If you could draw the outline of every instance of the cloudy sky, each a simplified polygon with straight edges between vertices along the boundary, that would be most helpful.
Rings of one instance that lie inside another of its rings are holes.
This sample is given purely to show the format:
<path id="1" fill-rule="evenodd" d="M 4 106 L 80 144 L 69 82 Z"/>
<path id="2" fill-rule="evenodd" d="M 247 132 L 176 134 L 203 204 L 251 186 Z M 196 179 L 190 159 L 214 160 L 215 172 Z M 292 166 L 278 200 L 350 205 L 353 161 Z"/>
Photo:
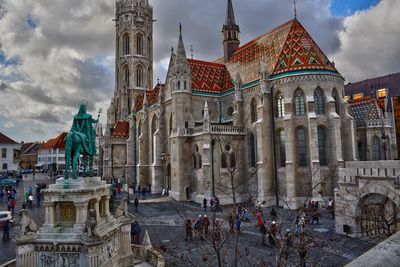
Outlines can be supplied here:
<path id="1" fill-rule="evenodd" d="M 0 0 L 0 131 L 18 141 L 44 140 L 54 137 L 62 131 L 69 129 L 72 117 L 75 112 L 81 99 L 88 99 L 92 114 L 100 107 L 106 110 L 114 89 L 114 28 L 113 17 L 115 0 Z M 348 82 L 400 71 L 400 0 L 297 0 L 298 18 L 327 55 L 331 58 Z M 221 29 L 225 14 L 226 0 L 149 0 L 154 8 L 154 43 L 155 69 L 154 80 L 164 80 L 171 46 L 176 46 L 178 22 L 182 23 L 187 54 L 190 55 L 189 46 L 193 45 L 194 57 L 200 59 L 213 59 L 222 55 L 221 36 Z M 293 17 L 293 0 L 233 0 L 236 18 L 241 28 L 241 41 L 244 43 Z"/>

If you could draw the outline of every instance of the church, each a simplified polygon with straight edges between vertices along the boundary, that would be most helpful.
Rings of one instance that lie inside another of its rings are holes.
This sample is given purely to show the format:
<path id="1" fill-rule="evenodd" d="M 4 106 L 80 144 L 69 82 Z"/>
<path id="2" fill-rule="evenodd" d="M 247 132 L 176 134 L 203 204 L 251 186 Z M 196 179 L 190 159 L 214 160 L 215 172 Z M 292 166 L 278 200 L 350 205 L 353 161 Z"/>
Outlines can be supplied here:
<path id="1" fill-rule="evenodd" d="M 240 43 L 240 26 L 236 23 L 232 1 L 227 0 L 226 18 L 222 26 L 222 56 L 212 61 L 188 58 L 186 54 L 182 26 L 177 37 L 177 47 L 172 50 L 165 83 L 160 82 L 153 87 L 153 9 L 147 0 L 116 0 L 116 24 L 115 91 L 107 112 L 107 121 L 104 131 L 99 130 L 100 140 L 99 155 L 104 179 L 119 178 L 131 185 L 151 188 L 152 193 L 160 193 L 165 188 L 171 197 L 180 201 L 190 200 L 200 202 L 205 197 L 217 196 L 223 204 L 250 200 L 263 202 L 267 205 L 278 204 L 289 207 L 297 207 L 308 197 L 331 197 L 338 182 L 338 170 L 345 162 L 356 159 L 354 119 L 349 115 L 348 106 L 344 99 L 344 79 L 315 42 L 297 18 L 288 21 L 244 44 Z"/>

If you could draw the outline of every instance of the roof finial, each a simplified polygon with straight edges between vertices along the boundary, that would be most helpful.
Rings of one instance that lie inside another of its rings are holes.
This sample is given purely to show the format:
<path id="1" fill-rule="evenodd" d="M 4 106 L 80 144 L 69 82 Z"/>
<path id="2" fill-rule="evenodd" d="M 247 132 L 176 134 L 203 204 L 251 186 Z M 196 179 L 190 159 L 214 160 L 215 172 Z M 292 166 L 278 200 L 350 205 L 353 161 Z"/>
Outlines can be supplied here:
<path id="1" fill-rule="evenodd" d="M 294 2 L 294 10 L 295 20 L 297 17 L 297 13 L 296 0 L 292 1 Z"/>
<path id="2" fill-rule="evenodd" d="M 183 24 L 179 23 L 179 32 L 182 33 L 182 25 Z"/>
<path id="3" fill-rule="evenodd" d="M 192 60 L 193 58 L 193 51 L 194 53 L 193 45 L 190 45 L 191 57 Z"/>

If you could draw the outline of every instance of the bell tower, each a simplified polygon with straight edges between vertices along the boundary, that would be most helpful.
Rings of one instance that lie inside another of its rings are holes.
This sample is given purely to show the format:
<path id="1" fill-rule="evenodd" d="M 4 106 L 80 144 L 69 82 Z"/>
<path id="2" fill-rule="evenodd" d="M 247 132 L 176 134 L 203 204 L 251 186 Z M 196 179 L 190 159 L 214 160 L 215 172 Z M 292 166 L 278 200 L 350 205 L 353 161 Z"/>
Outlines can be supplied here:
<path id="1" fill-rule="evenodd" d="M 236 24 L 233 7 L 232 0 L 228 0 L 227 3 L 227 10 L 225 22 L 223 26 L 222 33 L 223 37 L 224 55 L 224 63 L 227 63 L 237 48 L 239 47 L 240 43 L 239 37 L 240 31 L 239 25 L 237 24 Z"/>
<path id="2" fill-rule="evenodd" d="M 125 120 L 130 113 L 138 95 L 143 95 L 145 91 L 152 89 L 153 69 L 153 9 L 148 0 L 116 0 L 116 12 L 115 16 L 116 30 L 116 53 L 115 58 L 116 62 L 115 67 L 115 103 L 119 103 L 116 107 L 118 120 Z"/>

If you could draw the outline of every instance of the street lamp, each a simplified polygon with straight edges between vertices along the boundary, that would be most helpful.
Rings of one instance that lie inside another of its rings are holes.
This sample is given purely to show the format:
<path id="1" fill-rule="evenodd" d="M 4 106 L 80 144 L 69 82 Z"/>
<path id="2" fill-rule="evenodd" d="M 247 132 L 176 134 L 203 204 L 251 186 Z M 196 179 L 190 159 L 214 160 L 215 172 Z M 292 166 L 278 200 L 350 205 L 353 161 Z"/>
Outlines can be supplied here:
<path id="1" fill-rule="evenodd" d="M 214 152 L 215 140 L 211 140 L 211 158 L 212 170 L 211 168 L 212 174 L 212 196 L 215 197 L 215 183 L 214 166 Z"/>

